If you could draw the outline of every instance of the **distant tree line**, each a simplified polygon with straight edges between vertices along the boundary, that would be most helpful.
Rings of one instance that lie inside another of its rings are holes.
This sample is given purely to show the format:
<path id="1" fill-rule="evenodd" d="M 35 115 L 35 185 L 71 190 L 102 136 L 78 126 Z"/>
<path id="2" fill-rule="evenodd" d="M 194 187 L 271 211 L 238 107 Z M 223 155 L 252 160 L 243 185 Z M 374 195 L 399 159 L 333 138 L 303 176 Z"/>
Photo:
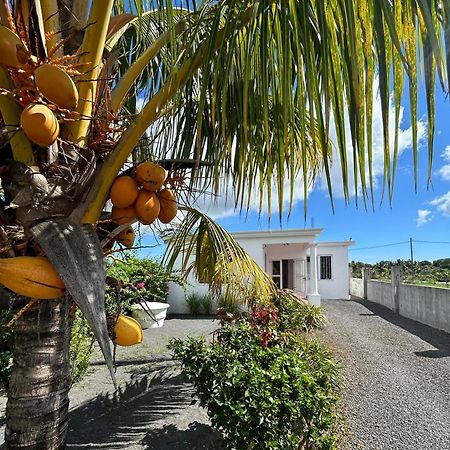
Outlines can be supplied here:
<path id="1" fill-rule="evenodd" d="M 374 264 L 352 261 L 349 265 L 352 271 L 353 277 L 359 278 L 362 277 L 362 270 L 364 266 L 370 268 L 371 278 L 387 281 L 391 279 L 391 268 L 395 265 L 401 266 L 403 270 L 403 277 L 405 282 L 413 283 L 442 284 L 448 285 L 450 282 L 450 258 L 444 258 L 432 261 L 424 260 L 411 262 L 410 260 L 382 261 Z"/>

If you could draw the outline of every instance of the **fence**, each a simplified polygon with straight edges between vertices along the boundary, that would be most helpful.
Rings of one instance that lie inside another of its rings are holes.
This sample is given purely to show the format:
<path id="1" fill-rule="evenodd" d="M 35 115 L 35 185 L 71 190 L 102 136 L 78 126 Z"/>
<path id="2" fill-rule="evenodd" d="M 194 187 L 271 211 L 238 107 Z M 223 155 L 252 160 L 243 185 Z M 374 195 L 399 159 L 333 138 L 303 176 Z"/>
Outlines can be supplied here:
<path id="1" fill-rule="evenodd" d="M 400 267 L 392 267 L 391 282 L 384 282 L 370 279 L 370 274 L 368 269 L 364 269 L 362 279 L 356 278 L 350 278 L 350 293 L 354 296 L 372 301 L 385 306 L 403 316 L 430 326 L 450 333 L 450 289 L 432 287 L 407 284 L 402 282 L 402 273 Z"/>

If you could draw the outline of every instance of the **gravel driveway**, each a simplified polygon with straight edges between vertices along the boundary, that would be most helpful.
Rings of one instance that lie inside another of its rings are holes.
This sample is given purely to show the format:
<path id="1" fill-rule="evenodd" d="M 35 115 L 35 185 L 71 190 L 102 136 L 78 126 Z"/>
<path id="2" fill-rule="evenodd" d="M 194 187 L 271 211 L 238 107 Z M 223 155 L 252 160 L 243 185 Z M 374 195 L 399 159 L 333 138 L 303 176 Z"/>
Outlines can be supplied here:
<path id="1" fill-rule="evenodd" d="M 367 301 L 332 300 L 323 302 L 328 314 L 329 325 L 318 334 L 335 352 L 338 359 L 342 362 L 345 381 L 343 391 L 343 409 L 349 434 L 342 449 L 431 450 L 450 450 L 450 335 L 394 314 L 386 308 Z"/>

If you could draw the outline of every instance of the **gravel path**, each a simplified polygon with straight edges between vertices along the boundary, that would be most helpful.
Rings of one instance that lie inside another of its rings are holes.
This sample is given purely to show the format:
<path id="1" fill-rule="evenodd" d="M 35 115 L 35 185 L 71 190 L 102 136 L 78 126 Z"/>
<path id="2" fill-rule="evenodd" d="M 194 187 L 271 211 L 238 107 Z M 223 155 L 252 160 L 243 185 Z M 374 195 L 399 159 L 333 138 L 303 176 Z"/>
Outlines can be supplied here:
<path id="1" fill-rule="evenodd" d="M 343 412 L 348 430 L 348 435 L 341 449 L 426 450 L 450 450 L 450 335 L 394 314 L 388 309 L 367 301 L 355 301 L 337 300 L 324 302 L 330 324 L 319 335 L 335 352 L 338 359 L 342 362 L 345 379 L 343 391 Z"/>
<path id="2" fill-rule="evenodd" d="M 95 354 L 88 375 L 79 383 L 73 387 L 70 393 L 70 418 L 68 443 L 67 448 L 73 450 L 78 449 L 169 450 L 220 450 L 220 439 L 210 426 L 206 412 L 196 404 L 191 404 L 193 387 L 183 379 L 177 366 L 171 359 L 166 347 L 170 337 L 203 336 L 208 337 L 217 327 L 217 322 L 211 319 L 178 318 L 166 320 L 162 328 L 144 330 L 144 344 L 132 347 L 118 347 L 116 356 L 118 389 L 115 393 L 107 370 L 99 353 Z M 0 446 L 3 441 L 4 429 L 1 428 L 6 399 L 0 397 Z"/>

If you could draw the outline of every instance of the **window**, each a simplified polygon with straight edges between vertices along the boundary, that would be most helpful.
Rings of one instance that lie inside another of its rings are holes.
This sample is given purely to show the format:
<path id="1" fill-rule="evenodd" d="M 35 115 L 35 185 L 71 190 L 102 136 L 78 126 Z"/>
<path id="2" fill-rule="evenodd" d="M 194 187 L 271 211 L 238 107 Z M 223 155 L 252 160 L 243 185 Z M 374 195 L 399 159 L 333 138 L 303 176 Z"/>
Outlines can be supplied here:
<path id="1" fill-rule="evenodd" d="M 331 280 L 332 278 L 331 260 L 331 256 L 320 256 L 320 279 L 323 280 Z"/>
<path id="2" fill-rule="evenodd" d="M 272 261 L 272 279 L 277 287 L 281 289 L 281 261 L 277 260 L 273 260 L 275 261 Z"/>

